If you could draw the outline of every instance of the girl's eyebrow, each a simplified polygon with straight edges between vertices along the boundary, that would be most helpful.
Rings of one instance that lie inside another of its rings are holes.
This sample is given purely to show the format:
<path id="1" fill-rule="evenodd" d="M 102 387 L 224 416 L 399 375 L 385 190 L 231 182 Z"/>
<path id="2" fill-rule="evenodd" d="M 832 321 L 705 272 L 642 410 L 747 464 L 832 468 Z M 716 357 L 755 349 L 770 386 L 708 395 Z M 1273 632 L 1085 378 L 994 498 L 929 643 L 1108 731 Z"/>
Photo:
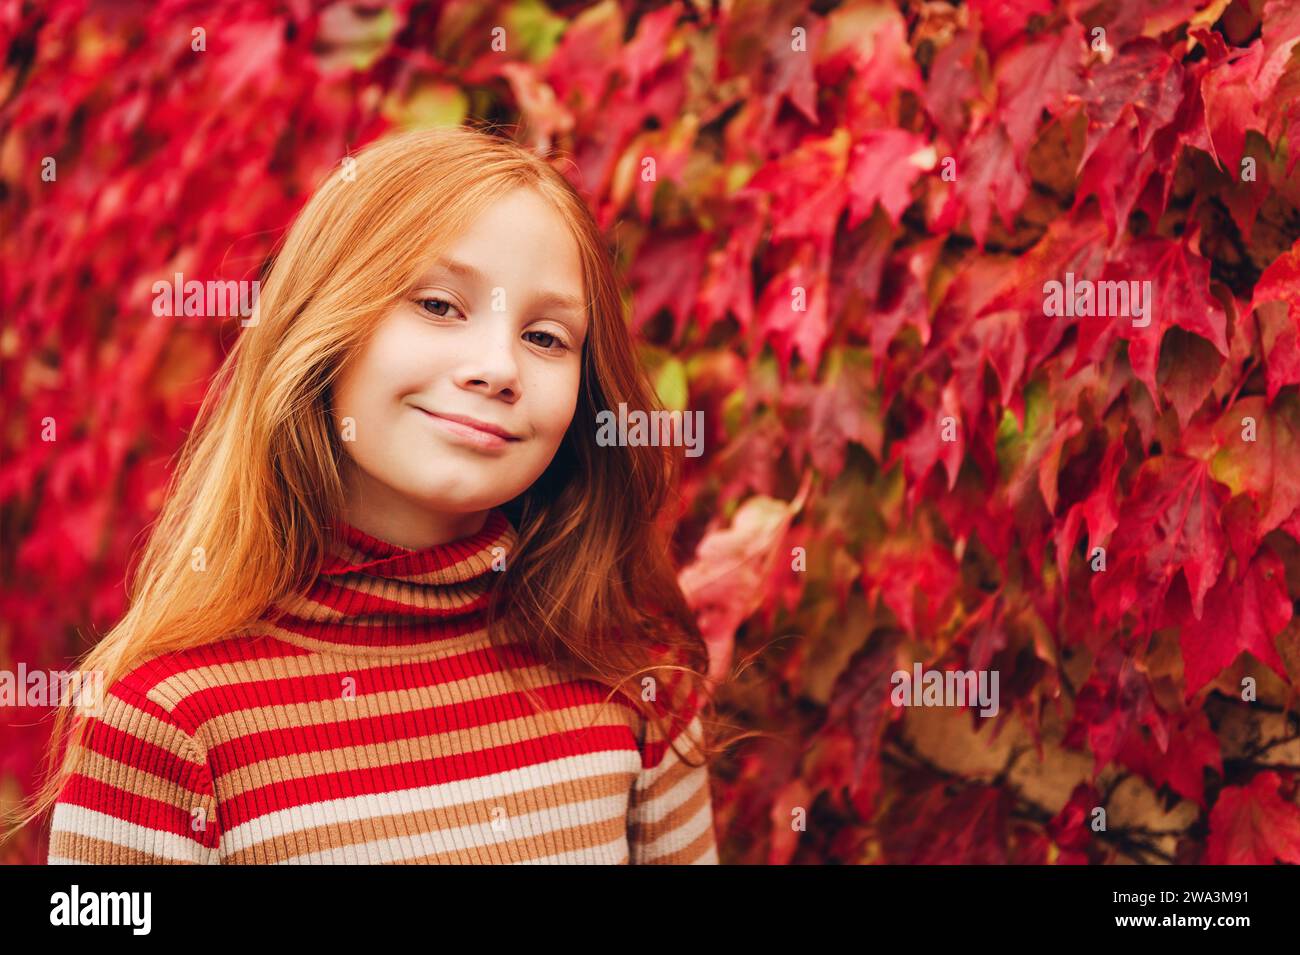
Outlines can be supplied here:
<path id="1" fill-rule="evenodd" d="M 578 297 L 553 291 L 546 291 L 533 296 L 533 302 L 538 305 L 571 310 L 584 315 L 587 307 L 585 302 Z M 438 259 L 432 269 L 422 279 L 427 278 L 429 274 L 440 269 L 479 284 L 486 284 L 486 279 L 482 272 L 472 265 L 451 259 Z"/>

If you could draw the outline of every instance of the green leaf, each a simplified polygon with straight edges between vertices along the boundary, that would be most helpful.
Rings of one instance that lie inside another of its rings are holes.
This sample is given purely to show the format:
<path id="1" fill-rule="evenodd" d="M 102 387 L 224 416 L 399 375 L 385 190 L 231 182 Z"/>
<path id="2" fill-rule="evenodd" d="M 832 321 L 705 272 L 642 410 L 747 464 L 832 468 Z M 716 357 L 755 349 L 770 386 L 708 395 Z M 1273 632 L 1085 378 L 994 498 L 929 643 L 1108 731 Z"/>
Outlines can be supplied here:
<path id="1" fill-rule="evenodd" d="M 512 52 L 522 52 L 525 59 L 534 63 L 541 63 L 550 57 L 566 27 L 567 19 L 555 14 L 540 0 L 519 0 L 507 9 L 504 17 L 510 43 L 519 47 Z"/>
<path id="2" fill-rule="evenodd" d="M 667 410 L 686 411 L 689 395 L 688 385 L 685 367 L 679 359 L 674 357 L 668 359 L 659 370 L 655 380 L 655 388 L 660 400 Z"/>

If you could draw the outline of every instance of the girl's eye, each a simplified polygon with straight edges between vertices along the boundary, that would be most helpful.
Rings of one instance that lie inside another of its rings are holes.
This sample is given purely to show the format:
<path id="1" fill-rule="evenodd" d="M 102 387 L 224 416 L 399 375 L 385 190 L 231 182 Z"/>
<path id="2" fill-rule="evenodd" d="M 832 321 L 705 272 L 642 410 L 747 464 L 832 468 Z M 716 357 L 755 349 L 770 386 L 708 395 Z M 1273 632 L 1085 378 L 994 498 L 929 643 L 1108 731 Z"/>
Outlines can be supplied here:
<path id="1" fill-rule="evenodd" d="M 541 345 L 545 350 L 554 350 L 558 351 L 567 350 L 568 346 L 556 335 L 546 332 L 537 331 L 526 333 L 530 335 L 539 335 L 552 341 L 554 345 Z"/>
<path id="2" fill-rule="evenodd" d="M 446 311 L 438 311 L 430 307 L 430 303 L 451 308 L 457 308 L 446 300 L 438 298 L 422 298 L 416 300 L 419 307 L 429 313 L 439 317 L 446 317 Z"/>

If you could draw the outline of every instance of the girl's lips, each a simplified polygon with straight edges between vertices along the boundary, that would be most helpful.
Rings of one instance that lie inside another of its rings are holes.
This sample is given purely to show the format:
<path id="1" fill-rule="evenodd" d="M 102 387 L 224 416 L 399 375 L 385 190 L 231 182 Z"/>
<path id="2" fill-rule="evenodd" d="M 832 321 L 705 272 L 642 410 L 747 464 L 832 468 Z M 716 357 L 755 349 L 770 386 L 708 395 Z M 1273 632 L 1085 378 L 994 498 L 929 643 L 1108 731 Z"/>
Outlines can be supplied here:
<path id="1" fill-rule="evenodd" d="M 448 436 L 472 447 L 484 450 L 500 450 L 515 442 L 472 426 L 453 421 L 420 408 L 418 409 L 421 413 L 444 432 Z"/>

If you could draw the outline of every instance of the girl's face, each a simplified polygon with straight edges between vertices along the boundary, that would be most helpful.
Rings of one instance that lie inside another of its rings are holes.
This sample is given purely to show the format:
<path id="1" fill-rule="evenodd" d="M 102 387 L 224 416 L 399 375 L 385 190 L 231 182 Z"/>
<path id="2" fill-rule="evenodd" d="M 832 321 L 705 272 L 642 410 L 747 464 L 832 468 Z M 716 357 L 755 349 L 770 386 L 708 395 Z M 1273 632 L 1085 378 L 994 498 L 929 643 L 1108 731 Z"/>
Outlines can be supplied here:
<path id="1" fill-rule="evenodd" d="M 381 319 L 365 346 L 345 362 L 333 388 L 335 423 L 348 456 L 343 463 L 347 520 L 366 533 L 415 549 L 477 532 L 488 509 L 511 500 L 530 487 L 552 461 L 574 416 L 580 381 L 582 347 L 588 330 L 580 252 L 563 219 L 538 193 L 522 187 L 492 204 L 439 259 L 427 262 L 402 302 Z M 505 438 L 447 420 L 460 416 L 505 433 Z"/>

